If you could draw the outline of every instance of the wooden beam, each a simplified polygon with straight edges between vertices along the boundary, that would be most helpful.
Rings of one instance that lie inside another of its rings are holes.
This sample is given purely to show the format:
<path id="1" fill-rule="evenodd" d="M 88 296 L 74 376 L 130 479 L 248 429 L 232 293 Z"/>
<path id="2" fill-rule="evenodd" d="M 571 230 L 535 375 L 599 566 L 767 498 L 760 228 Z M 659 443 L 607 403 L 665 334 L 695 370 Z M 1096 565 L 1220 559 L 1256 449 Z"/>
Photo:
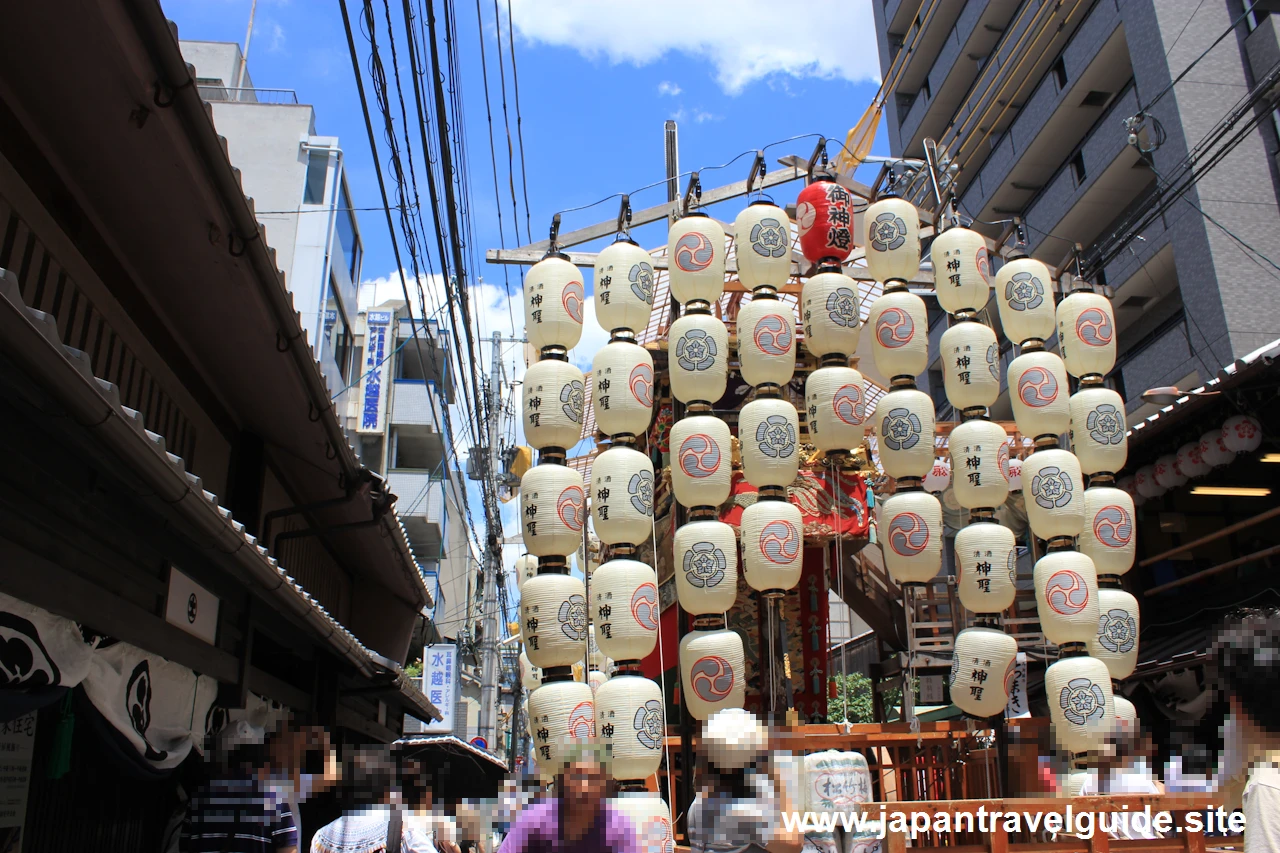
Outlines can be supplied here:
<path id="1" fill-rule="evenodd" d="M 1217 530 L 1212 533 L 1140 561 L 1138 565 L 1143 568 L 1173 556 L 1192 550 L 1198 546 L 1212 542 L 1252 526 L 1280 515 L 1280 506 L 1278 506 L 1235 524 Z"/>
<path id="2" fill-rule="evenodd" d="M 616 233 L 616 220 L 612 219 L 558 236 L 557 244 L 561 249 L 595 240 Z M 701 207 L 747 195 L 747 183 L 746 179 L 704 192 L 701 199 Z M 764 189 L 804 178 L 805 172 L 792 166 L 769 172 L 757 181 L 753 189 Z M 663 203 L 633 213 L 632 228 L 668 218 L 676 201 Z M 548 251 L 550 243 L 547 239 L 523 246 L 514 251 L 528 250 L 539 253 L 538 259 Z"/>
<path id="3" fill-rule="evenodd" d="M 1280 553 L 1280 544 L 1231 560 L 1165 584 L 1144 591 L 1144 597 L 1150 597 L 1165 591 L 1183 586 L 1226 571 L 1256 560 L 1260 560 Z"/>

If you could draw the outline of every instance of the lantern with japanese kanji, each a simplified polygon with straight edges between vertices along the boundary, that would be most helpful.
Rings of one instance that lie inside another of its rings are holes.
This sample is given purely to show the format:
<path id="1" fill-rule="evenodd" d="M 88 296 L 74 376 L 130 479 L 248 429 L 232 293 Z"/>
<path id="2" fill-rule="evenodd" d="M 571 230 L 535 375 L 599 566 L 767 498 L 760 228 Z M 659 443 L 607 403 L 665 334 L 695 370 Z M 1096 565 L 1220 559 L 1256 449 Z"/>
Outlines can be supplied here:
<path id="1" fill-rule="evenodd" d="M 659 613 L 656 570 L 640 562 L 629 559 L 617 559 L 604 563 L 591 577 L 592 616 L 596 626 L 597 643 L 604 653 L 616 661 L 640 660 L 650 654 L 656 645 Z"/>
<path id="2" fill-rule="evenodd" d="M 823 270 L 806 280 L 801 295 L 800 306 L 807 350 L 817 358 L 833 354 L 847 356 L 856 353 L 862 327 L 857 281 L 839 271 L 839 267 L 823 268 Z"/>
<path id="3" fill-rule="evenodd" d="M 961 603 L 970 611 L 977 614 L 1000 614 L 1013 604 L 1016 592 L 1017 560 L 1017 546 L 1013 532 L 1008 528 L 990 521 L 979 521 L 965 526 L 958 531 L 955 538 L 955 550 L 959 571 L 957 590 Z"/>
<path id="4" fill-rule="evenodd" d="M 560 769 L 561 757 L 573 744 L 590 742 L 596 735 L 595 707 L 593 691 L 588 684 L 571 680 L 571 676 L 562 680 L 552 681 L 548 679 L 529 696 L 529 711 L 530 729 L 533 733 L 535 762 L 543 777 L 549 779 L 555 776 Z"/>
<path id="5" fill-rule="evenodd" d="M 651 536 L 653 519 L 654 471 L 649 457 L 629 447 L 616 446 L 599 453 L 592 466 L 591 509 L 594 529 L 601 542 L 608 544 L 640 544 Z"/>
<path id="6" fill-rule="evenodd" d="M 530 344 L 540 352 L 552 346 L 566 352 L 576 346 L 581 337 L 584 312 L 585 294 L 582 274 L 573 264 L 561 257 L 549 256 L 533 266 L 526 276 L 524 285 L 525 327 Z"/>
<path id="7" fill-rule="evenodd" d="M 530 554 L 540 557 L 566 557 L 576 552 L 581 542 L 586 513 L 586 498 L 582 477 L 577 471 L 560 464 L 544 463 L 533 467 L 523 475 L 521 482 L 521 506 L 524 543 Z"/>
<path id="8" fill-rule="evenodd" d="M 951 432 L 948 441 L 956 496 L 961 506 L 968 509 L 987 508 L 993 509 L 1004 504 L 1008 496 L 1008 437 L 1003 427 L 988 420 L 976 418 L 962 423 Z"/>
<path id="9" fill-rule="evenodd" d="M 576 445 L 582 436 L 585 392 L 585 381 L 582 372 L 568 362 L 553 358 L 543 358 L 529 367 L 525 375 L 523 386 L 523 426 L 526 437 L 533 446 L 540 449 L 550 447 L 563 449 Z"/>
<path id="10" fill-rule="evenodd" d="M 650 679 L 633 675 L 618 675 L 599 686 L 595 693 L 596 728 L 599 738 L 610 750 L 610 772 L 618 780 L 644 780 L 656 773 L 660 765 L 665 734 L 665 722 L 662 695 L 659 685 Z"/>
<path id="11" fill-rule="evenodd" d="M 1008 702 L 1009 691 L 1016 671 L 1017 641 L 1002 631 L 981 627 L 963 629 L 956 636 L 949 682 L 951 701 L 969 716 L 980 719 L 990 718 L 1002 714 Z"/>
<path id="12" fill-rule="evenodd" d="M 621 239 L 604 248 L 597 257 L 594 270 L 594 296 L 597 322 L 608 332 L 638 332 L 647 326 L 651 314 L 656 280 L 651 256 L 630 239 Z"/>
<path id="13" fill-rule="evenodd" d="M 581 660 L 588 634 L 589 621 L 585 584 L 581 579 L 569 575 L 544 571 L 527 581 L 521 595 L 521 615 L 522 633 L 528 657 L 533 664 L 544 669 L 552 667 L 568 667 Z"/>
<path id="14" fill-rule="evenodd" d="M 999 347 L 994 330 L 977 320 L 959 321 L 942 334 L 939 347 L 943 368 L 944 385 L 948 401 L 960 412 L 982 410 L 994 404 L 1000 394 L 1000 362 Z"/>
<path id="15" fill-rule="evenodd" d="M 935 292 L 940 305 L 947 313 L 974 312 L 981 310 L 989 300 L 992 277 L 990 259 L 985 240 L 979 233 L 956 225 L 937 235 L 930 246 L 935 282 Z"/>
<path id="16" fill-rule="evenodd" d="M 809 375 L 805 385 L 805 399 L 808 412 L 807 422 L 811 443 L 821 451 L 848 451 L 860 444 L 864 436 L 866 419 L 866 387 L 862 375 L 854 368 L 833 366 L 820 368 Z"/>
<path id="17" fill-rule="evenodd" d="M 819 176 L 799 193 L 796 204 L 796 217 L 800 247 L 806 259 L 816 264 L 838 264 L 846 260 L 854 247 L 852 230 L 855 216 L 853 199 L 849 192 L 829 177 Z"/>
<path id="18" fill-rule="evenodd" d="M 631 342 L 617 340 L 607 344 L 596 353 L 592 366 L 592 403 L 597 429 L 608 436 L 635 436 L 643 434 L 647 430 L 652 419 L 654 403 L 654 370 L 652 358 L 646 350 Z"/>

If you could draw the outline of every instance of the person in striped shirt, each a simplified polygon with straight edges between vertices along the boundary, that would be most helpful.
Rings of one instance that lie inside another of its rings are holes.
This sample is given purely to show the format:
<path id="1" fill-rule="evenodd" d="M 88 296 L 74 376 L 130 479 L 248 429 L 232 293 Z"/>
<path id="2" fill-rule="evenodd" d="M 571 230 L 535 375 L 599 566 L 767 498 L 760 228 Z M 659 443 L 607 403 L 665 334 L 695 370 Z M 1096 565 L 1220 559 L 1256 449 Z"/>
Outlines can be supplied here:
<path id="1" fill-rule="evenodd" d="M 230 753 L 227 772 L 198 788 L 191 799 L 179 843 L 181 853 L 297 853 L 299 841 L 295 820 L 287 801 L 271 792 L 265 780 L 266 756 L 261 733 L 244 720 L 231 724 L 221 739 L 221 747 Z"/>

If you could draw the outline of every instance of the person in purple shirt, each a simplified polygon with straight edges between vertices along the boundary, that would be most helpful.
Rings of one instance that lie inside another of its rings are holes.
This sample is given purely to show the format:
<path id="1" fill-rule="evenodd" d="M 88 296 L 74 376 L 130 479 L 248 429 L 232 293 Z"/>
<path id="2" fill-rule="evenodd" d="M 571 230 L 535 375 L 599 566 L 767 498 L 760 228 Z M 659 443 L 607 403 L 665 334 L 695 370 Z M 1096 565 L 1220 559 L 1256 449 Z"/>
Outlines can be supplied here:
<path id="1" fill-rule="evenodd" d="M 609 778 L 596 752 L 586 745 L 579 745 L 569 751 L 555 780 L 556 796 L 531 804 L 521 813 L 500 847 L 498 853 L 639 853 L 639 847 L 631 821 L 608 803 Z"/>

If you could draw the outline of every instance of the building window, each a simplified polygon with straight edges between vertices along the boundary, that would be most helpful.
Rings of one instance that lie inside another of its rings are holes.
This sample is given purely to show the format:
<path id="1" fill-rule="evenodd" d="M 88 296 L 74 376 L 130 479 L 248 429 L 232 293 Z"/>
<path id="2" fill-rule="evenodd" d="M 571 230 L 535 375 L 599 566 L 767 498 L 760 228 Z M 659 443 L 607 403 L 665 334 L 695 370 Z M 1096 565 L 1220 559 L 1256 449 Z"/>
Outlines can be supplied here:
<path id="1" fill-rule="evenodd" d="M 303 204 L 324 204 L 330 154 L 327 149 L 312 149 L 309 154 L 303 200 Z"/>
<path id="2" fill-rule="evenodd" d="M 344 383 L 350 381 L 353 346 L 353 336 L 344 314 L 341 302 L 337 295 L 336 285 L 331 277 L 329 297 L 326 303 L 325 324 L 325 342 L 333 356 L 340 376 Z"/>
<path id="3" fill-rule="evenodd" d="M 1053 72 L 1056 84 L 1059 91 L 1065 90 L 1067 86 L 1068 82 L 1067 74 L 1063 58 L 1059 57 L 1053 66 Z"/>
<path id="4" fill-rule="evenodd" d="M 1086 171 L 1082 151 L 1078 151 L 1072 157 L 1070 161 L 1070 167 L 1077 186 L 1081 186 L 1086 180 Z"/>
<path id="5" fill-rule="evenodd" d="M 362 254 L 362 249 L 356 229 L 354 215 L 344 180 L 339 188 L 338 210 L 336 214 L 337 220 L 337 235 L 346 260 L 351 281 L 359 283 L 360 265 Z"/>
<path id="6" fill-rule="evenodd" d="M 1244 0 L 1243 4 L 1245 13 L 1246 29 L 1251 34 L 1270 13 L 1257 7 L 1264 5 L 1258 0 Z"/>

